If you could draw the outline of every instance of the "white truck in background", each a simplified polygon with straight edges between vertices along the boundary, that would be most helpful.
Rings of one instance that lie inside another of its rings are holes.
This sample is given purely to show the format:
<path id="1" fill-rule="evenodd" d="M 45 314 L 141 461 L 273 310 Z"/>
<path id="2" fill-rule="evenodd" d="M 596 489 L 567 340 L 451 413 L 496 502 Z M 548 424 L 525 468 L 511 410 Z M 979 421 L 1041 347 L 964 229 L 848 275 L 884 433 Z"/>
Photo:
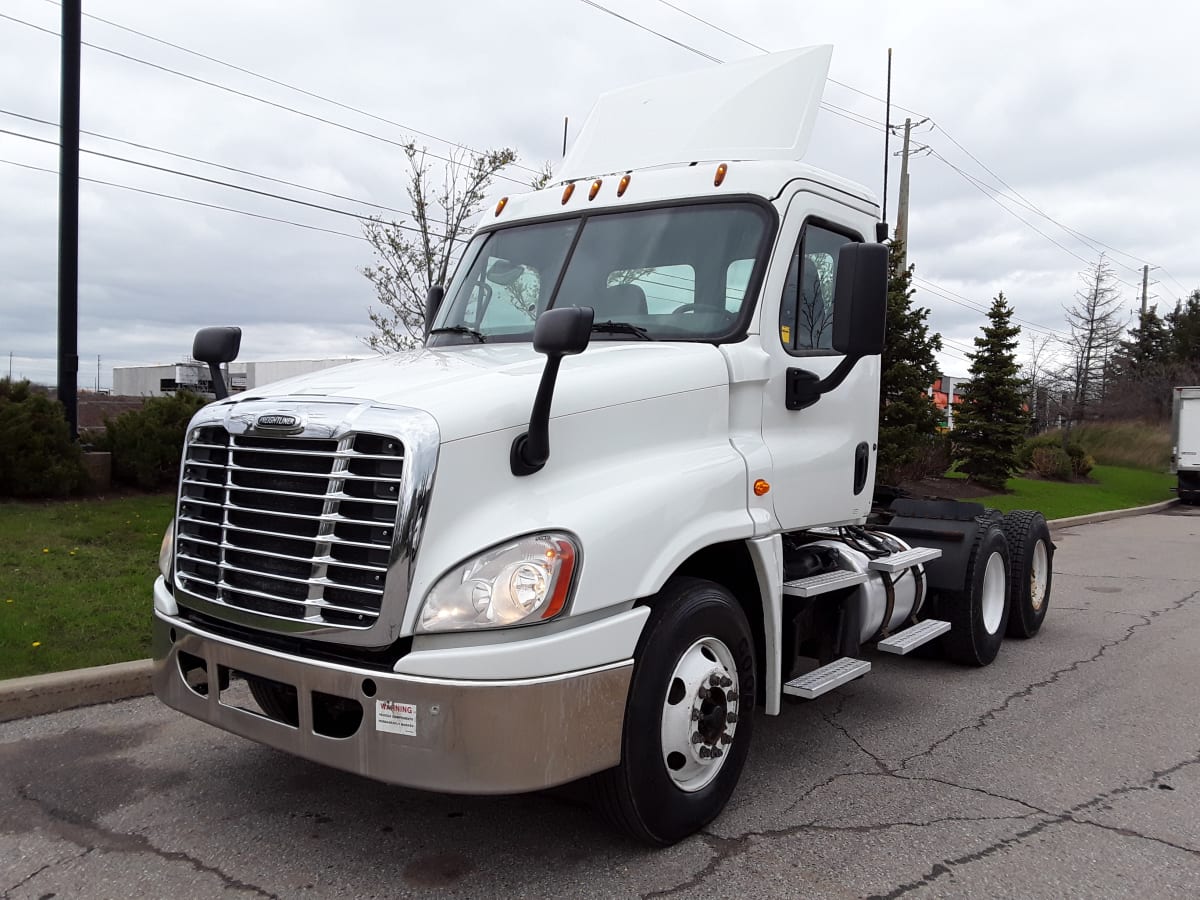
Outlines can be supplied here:
<path id="1" fill-rule="evenodd" d="M 924 643 L 967 665 L 990 664 L 1005 637 L 1036 634 L 1048 607 L 1053 544 L 1040 513 L 999 514 L 976 504 L 903 500 L 872 514 L 888 255 L 877 202 L 866 188 L 803 163 L 832 49 L 817 47 L 771 55 L 617 91 L 601 98 L 551 188 L 500 198 L 486 210 L 449 286 L 431 291 L 425 347 L 305 376 L 215 401 L 192 420 L 184 447 L 177 514 L 165 538 L 154 593 L 154 690 L 166 704 L 215 726 L 335 767 L 409 787 L 464 793 L 522 793 L 590 776 L 600 806 L 618 826 L 649 844 L 672 844 L 714 819 L 734 792 L 759 714 L 780 715 L 784 695 L 813 699 Z M 216 369 L 237 354 L 237 329 L 205 329 L 193 353 Z"/>
<path id="2" fill-rule="evenodd" d="M 1177 476 L 1177 493 L 1181 502 L 1188 504 L 1200 504 L 1200 386 L 1180 387 L 1174 389 L 1172 412 L 1172 445 L 1171 472 Z"/>

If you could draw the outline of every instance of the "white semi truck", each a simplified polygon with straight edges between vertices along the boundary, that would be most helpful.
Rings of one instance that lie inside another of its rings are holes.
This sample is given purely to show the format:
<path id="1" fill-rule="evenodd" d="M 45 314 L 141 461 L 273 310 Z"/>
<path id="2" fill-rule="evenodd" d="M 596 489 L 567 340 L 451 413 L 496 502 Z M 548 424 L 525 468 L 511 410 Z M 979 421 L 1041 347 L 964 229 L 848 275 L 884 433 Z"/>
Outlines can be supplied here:
<path id="1" fill-rule="evenodd" d="M 185 440 L 176 519 L 165 537 L 154 595 L 155 693 L 187 715 L 312 760 L 403 786 L 462 793 L 519 793 L 591 777 L 601 809 L 630 834 L 653 844 L 672 844 L 718 816 L 739 779 L 758 714 L 780 715 L 784 695 L 811 699 L 865 674 L 884 657 L 927 645 L 962 663 L 988 665 L 1006 635 L 1033 636 L 1048 610 L 1053 545 L 1040 513 L 999 514 L 976 504 L 905 501 L 872 515 L 888 258 L 878 204 L 866 188 L 802 163 L 832 53 L 824 46 L 776 54 L 604 95 L 550 187 L 489 205 L 448 287 L 431 291 L 425 347 L 310 375 L 218 400 L 195 415 Z M 198 334 L 194 354 L 216 369 L 237 354 L 236 328 Z"/>
<path id="2" fill-rule="evenodd" d="M 1193 504 L 1200 503 L 1200 386 L 1174 388 L 1172 416 L 1172 445 L 1171 472 L 1177 475 L 1177 493 L 1182 503 Z"/>

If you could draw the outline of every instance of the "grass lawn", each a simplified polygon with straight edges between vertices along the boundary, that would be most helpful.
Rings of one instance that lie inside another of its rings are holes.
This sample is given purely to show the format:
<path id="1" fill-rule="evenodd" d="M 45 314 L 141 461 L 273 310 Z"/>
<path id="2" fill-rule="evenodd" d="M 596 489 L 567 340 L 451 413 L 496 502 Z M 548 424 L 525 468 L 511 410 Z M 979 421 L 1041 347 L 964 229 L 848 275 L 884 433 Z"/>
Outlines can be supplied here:
<path id="1" fill-rule="evenodd" d="M 174 495 L 166 494 L 47 503 L 0 503 L 0 679 L 131 660 L 148 657 L 152 603 L 151 592 L 162 535 L 172 513 Z"/>
<path id="2" fill-rule="evenodd" d="M 1097 512 L 1146 505 L 1174 498 L 1170 489 L 1175 483 L 1174 476 L 1150 470 L 1096 465 L 1090 475 L 1097 483 L 1067 483 L 1021 478 L 1008 479 L 1007 488 L 1011 493 L 977 498 L 979 502 L 1006 512 L 1018 508 L 1040 510 L 1047 519 L 1063 518 Z"/>

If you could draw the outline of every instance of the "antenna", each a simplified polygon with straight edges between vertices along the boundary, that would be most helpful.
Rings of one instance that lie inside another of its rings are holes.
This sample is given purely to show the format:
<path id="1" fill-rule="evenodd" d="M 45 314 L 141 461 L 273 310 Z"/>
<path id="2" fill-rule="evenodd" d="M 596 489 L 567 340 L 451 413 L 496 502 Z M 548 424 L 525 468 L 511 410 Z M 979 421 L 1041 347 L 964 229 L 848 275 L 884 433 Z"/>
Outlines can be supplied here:
<path id="1" fill-rule="evenodd" d="M 888 185 L 888 169 L 891 126 L 890 121 L 891 95 L 892 48 L 888 48 L 887 57 L 887 82 L 885 108 L 885 143 L 883 177 L 882 220 L 885 224 L 887 220 Z"/>

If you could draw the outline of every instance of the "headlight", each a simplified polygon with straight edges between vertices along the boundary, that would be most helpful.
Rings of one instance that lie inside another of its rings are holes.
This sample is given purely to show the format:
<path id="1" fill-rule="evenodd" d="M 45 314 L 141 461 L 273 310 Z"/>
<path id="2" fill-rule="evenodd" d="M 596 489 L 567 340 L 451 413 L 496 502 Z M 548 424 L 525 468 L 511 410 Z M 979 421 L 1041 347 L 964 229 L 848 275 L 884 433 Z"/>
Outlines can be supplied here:
<path id="1" fill-rule="evenodd" d="M 175 519 L 172 519 L 165 532 L 161 544 L 158 563 L 160 572 L 164 578 L 168 581 L 168 587 L 170 580 L 170 572 L 173 554 L 174 532 Z"/>
<path id="2" fill-rule="evenodd" d="M 439 580 L 427 596 L 419 618 L 418 631 L 427 632 L 475 629 L 537 623 L 552 618 L 565 609 L 577 559 L 577 547 L 572 539 L 560 533 L 546 533 L 517 539 L 487 551 L 457 566 Z"/>

